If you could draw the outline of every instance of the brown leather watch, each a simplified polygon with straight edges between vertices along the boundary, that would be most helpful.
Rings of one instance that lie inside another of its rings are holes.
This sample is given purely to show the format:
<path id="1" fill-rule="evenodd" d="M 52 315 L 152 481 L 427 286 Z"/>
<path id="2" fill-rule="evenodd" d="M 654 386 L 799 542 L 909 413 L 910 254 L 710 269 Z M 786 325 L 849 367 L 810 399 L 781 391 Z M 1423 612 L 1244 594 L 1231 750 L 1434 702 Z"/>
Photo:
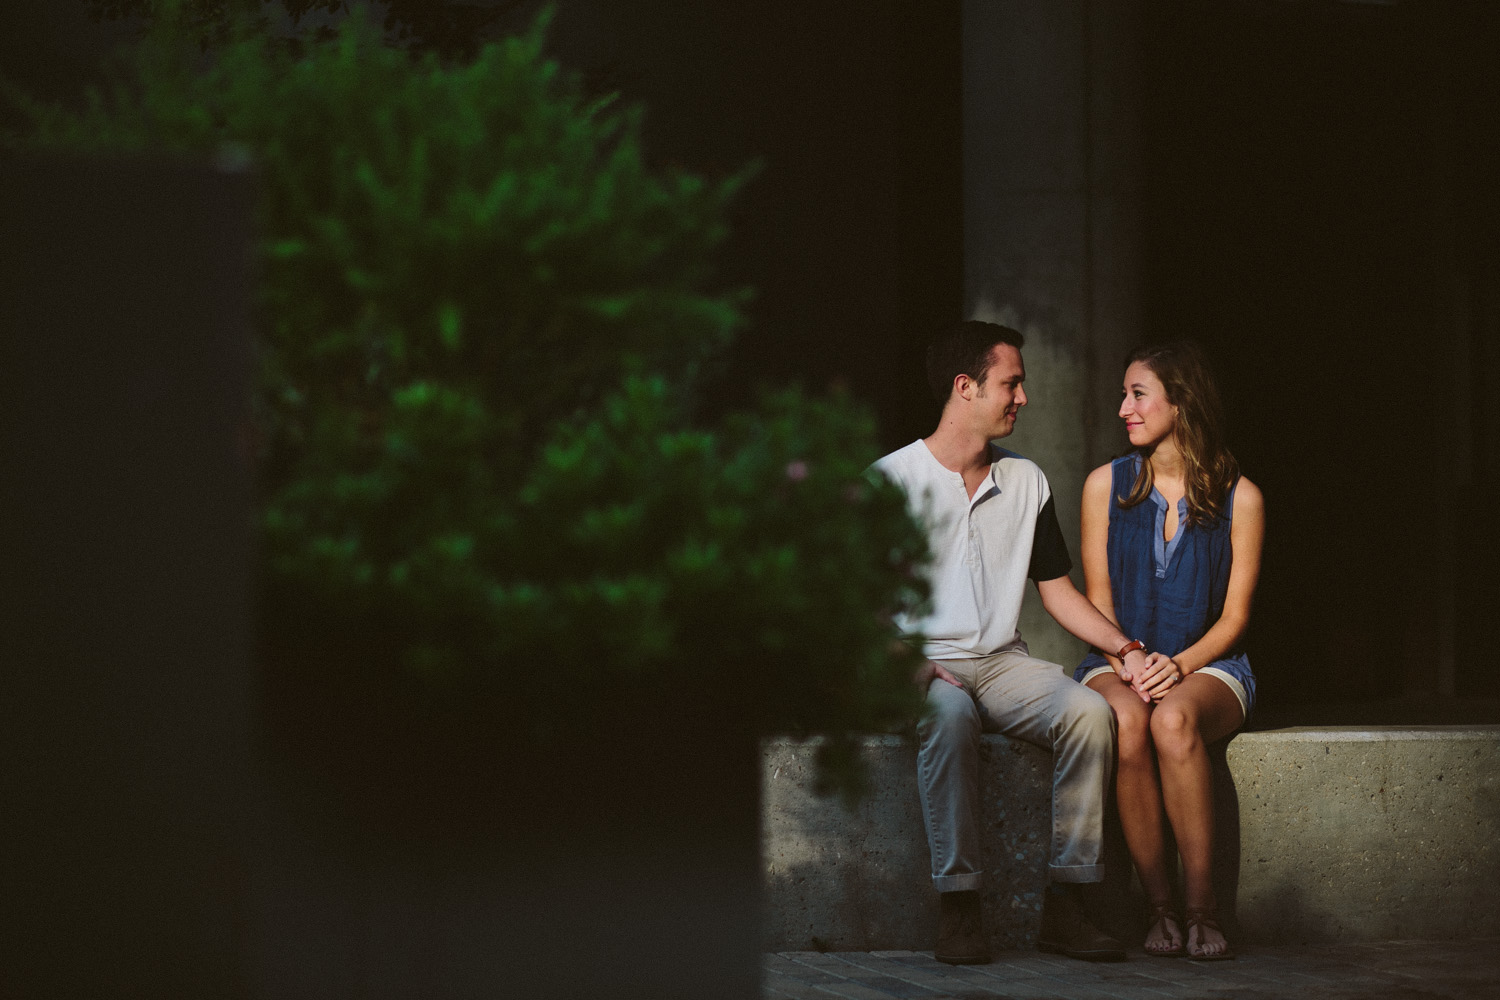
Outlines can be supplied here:
<path id="1" fill-rule="evenodd" d="M 1121 660 L 1132 651 L 1139 650 L 1145 653 L 1147 648 L 1144 642 L 1138 639 L 1133 639 L 1122 647 L 1116 655 L 1117 659 Z"/>

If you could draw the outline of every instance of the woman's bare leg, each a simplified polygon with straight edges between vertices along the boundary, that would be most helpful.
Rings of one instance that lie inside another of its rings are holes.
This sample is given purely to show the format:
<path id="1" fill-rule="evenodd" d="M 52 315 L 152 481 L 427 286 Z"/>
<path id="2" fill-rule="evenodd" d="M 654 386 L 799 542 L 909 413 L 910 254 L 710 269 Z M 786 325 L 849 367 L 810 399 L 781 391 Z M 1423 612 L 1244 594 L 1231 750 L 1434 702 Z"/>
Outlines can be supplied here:
<path id="1" fill-rule="evenodd" d="M 1125 840 L 1143 888 L 1154 907 L 1170 903 L 1171 890 L 1165 855 L 1162 794 L 1150 734 L 1151 705 L 1144 703 L 1130 687 L 1113 674 L 1101 674 L 1089 682 L 1089 686 L 1104 696 L 1115 712 L 1118 735 L 1118 760 L 1115 779 L 1118 808 Z M 1169 919 L 1154 921 L 1147 933 L 1145 947 L 1148 952 L 1177 952 L 1183 944 L 1182 928 Z"/>
<path id="2" fill-rule="evenodd" d="M 1160 701 L 1151 714 L 1150 730 L 1158 761 L 1163 801 L 1183 865 L 1186 908 L 1214 910 L 1217 904 L 1212 885 L 1213 818 L 1212 773 L 1206 746 L 1232 733 L 1243 721 L 1241 705 L 1227 684 L 1210 675 L 1189 675 Z M 1191 955 L 1221 954 L 1227 946 L 1222 934 L 1210 928 L 1193 928 L 1189 933 L 1188 948 Z"/>

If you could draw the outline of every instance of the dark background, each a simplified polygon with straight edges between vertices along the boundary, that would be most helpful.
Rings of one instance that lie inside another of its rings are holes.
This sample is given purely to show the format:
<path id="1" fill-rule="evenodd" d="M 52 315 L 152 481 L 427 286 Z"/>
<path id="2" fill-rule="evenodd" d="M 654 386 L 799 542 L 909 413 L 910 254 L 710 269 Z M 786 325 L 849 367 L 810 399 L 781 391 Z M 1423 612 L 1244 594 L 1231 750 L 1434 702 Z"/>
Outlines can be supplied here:
<path id="1" fill-rule="evenodd" d="M 1496 333 L 1494 258 L 1500 238 L 1500 165 L 1494 138 L 1500 91 L 1492 71 L 1500 28 L 1494 7 L 1434 2 L 1384 5 L 1226 3 L 1149 5 L 1146 39 L 1146 327 L 1153 335 L 1198 337 L 1216 354 L 1231 419 L 1232 442 L 1245 470 L 1264 488 L 1271 511 L 1254 646 L 1268 706 L 1407 698 L 1389 721 L 1420 721 L 1417 700 L 1433 691 L 1416 673 L 1431 668 L 1444 634 L 1434 621 L 1429 643 L 1412 642 L 1412 617 L 1444 615 L 1445 585 L 1454 588 L 1456 693 L 1493 698 L 1500 693 L 1481 636 L 1493 618 L 1495 537 L 1487 502 L 1492 474 L 1484 408 L 1496 378 L 1487 345 Z M 1469 310 L 1455 344 L 1443 344 L 1444 315 Z M 1338 718 L 1326 712 L 1291 714 L 1295 719 Z M 1455 359 L 1475 347 L 1472 367 Z M 1444 559 L 1445 534 L 1457 550 Z"/>
<path id="2" fill-rule="evenodd" d="M 1493 141 L 1500 90 L 1491 66 L 1500 47 L 1500 17 L 1493 8 L 1458 3 L 1172 2 L 1138 4 L 1144 161 L 1143 328 L 1150 339 L 1193 337 L 1209 348 L 1224 385 L 1233 449 L 1270 499 L 1270 529 L 1251 645 L 1262 682 L 1260 724 L 1495 720 L 1499 691 L 1482 639 L 1496 605 L 1494 532 L 1485 517 L 1493 464 L 1489 413 L 1500 219 L 1500 164 Z M 559 12 L 554 40 L 561 57 L 648 104 L 648 133 L 658 155 L 712 172 L 758 157 L 765 169 L 743 198 L 723 274 L 758 291 L 722 397 L 739 403 L 757 380 L 846 383 L 875 406 L 883 446 L 893 449 L 930 430 L 936 413 L 922 384 L 920 342 L 930 329 L 964 312 L 963 268 L 961 3 L 864 5 L 858 19 L 776 0 L 746 9 L 664 4 L 623 13 L 569 6 Z M 1456 700 L 1440 697 L 1437 659 L 1453 655 Z"/>
<path id="3" fill-rule="evenodd" d="M 1459 703 L 1442 720 L 1493 715 L 1499 692 L 1483 641 L 1497 594 L 1488 499 L 1495 466 L 1494 354 L 1500 250 L 1500 166 L 1494 146 L 1500 18 L 1492 6 L 1433 0 L 1380 3 L 1167 0 L 1138 6 L 1143 82 L 1143 327 L 1151 337 L 1194 336 L 1211 351 L 1225 391 L 1234 450 L 1270 500 L 1270 528 L 1252 648 L 1262 680 L 1262 721 L 1422 721 L 1410 698 L 1433 690 L 1422 668 L 1451 647 Z M 961 2 L 907 4 L 878 0 L 851 11 L 787 0 L 756 3 L 563 3 L 554 16 L 552 51 L 597 88 L 646 104 L 648 147 L 657 161 L 720 176 L 759 161 L 762 170 L 741 199 L 719 273 L 726 284 L 754 288 L 749 325 L 704 400 L 709 415 L 747 401 L 760 383 L 844 384 L 874 405 L 882 444 L 892 449 L 930 430 L 936 411 L 923 386 L 919 346 L 929 329 L 964 314 L 963 262 Z M 9 14 L 12 31 L 0 33 L 0 73 L 48 96 L 69 93 L 92 74 L 111 35 L 70 4 Z M 1406 701 L 1397 718 L 1348 718 L 1341 704 Z M 518 4 L 509 23 L 525 24 L 538 4 Z"/>

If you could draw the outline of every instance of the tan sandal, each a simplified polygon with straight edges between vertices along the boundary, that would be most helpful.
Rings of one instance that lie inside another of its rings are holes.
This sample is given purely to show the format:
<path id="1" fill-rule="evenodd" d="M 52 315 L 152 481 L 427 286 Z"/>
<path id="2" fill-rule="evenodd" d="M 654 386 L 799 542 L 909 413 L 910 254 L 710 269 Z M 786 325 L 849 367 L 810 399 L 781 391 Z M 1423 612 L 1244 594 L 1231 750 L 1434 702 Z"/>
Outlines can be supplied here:
<path id="1" fill-rule="evenodd" d="M 1224 932 L 1218 921 L 1216 911 L 1211 908 L 1194 908 L 1190 907 L 1185 910 L 1187 929 L 1186 939 L 1190 941 L 1192 929 L 1196 927 L 1214 930 L 1222 936 Z M 1188 947 L 1187 956 L 1190 960 L 1201 961 L 1211 961 L 1230 960 L 1236 957 L 1233 949 L 1226 936 L 1223 952 L 1211 954 L 1195 954 Z"/>
<path id="2" fill-rule="evenodd" d="M 1183 939 L 1174 947 L 1170 947 L 1171 934 L 1167 936 L 1164 942 L 1170 946 L 1164 950 L 1154 950 L 1143 943 L 1143 948 L 1148 956 L 1157 957 L 1179 957 L 1186 953 L 1186 937 L 1182 920 L 1172 907 L 1170 900 L 1158 903 L 1149 903 L 1150 921 L 1148 932 L 1160 925 L 1166 930 L 1165 921 L 1171 921 L 1177 931 L 1177 936 Z"/>

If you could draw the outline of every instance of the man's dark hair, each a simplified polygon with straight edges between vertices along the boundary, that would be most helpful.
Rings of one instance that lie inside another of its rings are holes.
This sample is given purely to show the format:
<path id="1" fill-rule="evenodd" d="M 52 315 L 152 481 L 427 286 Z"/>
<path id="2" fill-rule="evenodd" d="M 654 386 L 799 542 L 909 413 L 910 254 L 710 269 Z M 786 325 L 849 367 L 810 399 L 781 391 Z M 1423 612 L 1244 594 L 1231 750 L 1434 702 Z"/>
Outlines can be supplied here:
<path id="1" fill-rule="evenodd" d="M 976 320 L 967 320 L 952 325 L 942 330 L 929 341 L 926 352 L 926 367 L 929 384 L 938 403 L 946 403 L 957 375 L 966 374 L 983 386 L 991 363 L 990 352 L 996 344 L 1007 344 L 1019 350 L 1024 346 L 1024 336 L 1018 331 L 1002 325 Z"/>

